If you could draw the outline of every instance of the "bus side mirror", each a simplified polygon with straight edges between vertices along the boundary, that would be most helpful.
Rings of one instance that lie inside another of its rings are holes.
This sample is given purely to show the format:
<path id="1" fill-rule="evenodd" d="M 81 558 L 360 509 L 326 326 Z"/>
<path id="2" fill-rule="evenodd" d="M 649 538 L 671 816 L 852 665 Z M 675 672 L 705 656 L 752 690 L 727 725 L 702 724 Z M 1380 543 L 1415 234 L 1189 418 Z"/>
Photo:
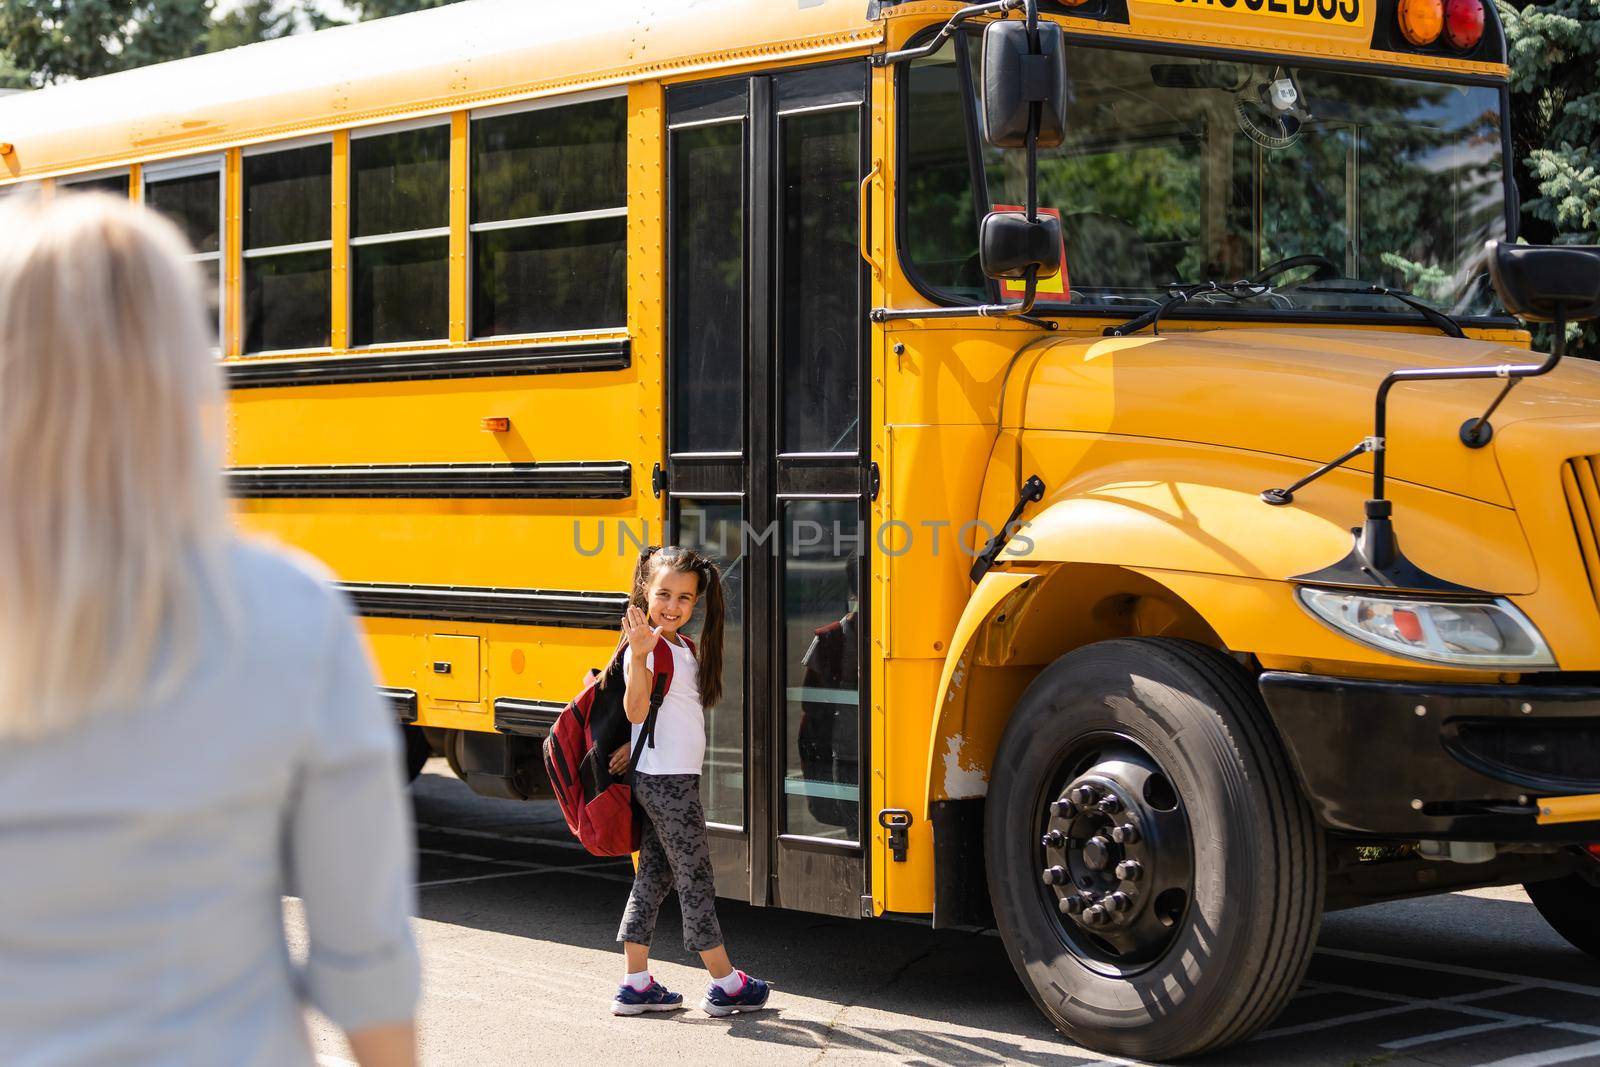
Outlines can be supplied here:
<path id="1" fill-rule="evenodd" d="M 1031 32 L 1037 35 L 1037 48 L 1031 43 L 1029 26 L 1024 21 L 1006 20 L 991 23 L 984 31 L 982 45 L 982 80 L 980 88 L 985 140 L 997 149 L 1027 147 L 1032 108 L 1039 104 L 1037 146 L 1054 148 L 1063 142 L 1065 133 L 1066 76 L 1065 47 L 1060 26 L 1041 22 Z"/>
<path id="2" fill-rule="evenodd" d="M 1023 280 L 1030 268 L 1037 268 L 1036 278 L 1048 278 L 1057 275 L 1061 268 L 1062 237 L 1059 218 L 1043 214 L 1031 222 L 1024 211 L 995 211 L 985 216 L 980 223 L 979 254 L 981 268 L 987 277 L 995 279 Z"/>
<path id="3" fill-rule="evenodd" d="M 1543 322 L 1559 321 L 1572 322 L 1600 317 L 1600 246 L 1556 245 L 1520 245 L 1490 240 L 1486 249 L 1491 282 L 1508 312 L 1522 319 Z"/>

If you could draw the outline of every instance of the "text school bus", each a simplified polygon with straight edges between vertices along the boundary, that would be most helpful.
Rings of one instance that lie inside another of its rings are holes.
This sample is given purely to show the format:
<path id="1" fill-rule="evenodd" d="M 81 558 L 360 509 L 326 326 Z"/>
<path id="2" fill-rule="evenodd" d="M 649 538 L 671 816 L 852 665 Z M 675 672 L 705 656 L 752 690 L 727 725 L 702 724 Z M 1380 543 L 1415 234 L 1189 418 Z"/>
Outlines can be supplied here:
<path id="1" fill-rule="evenodd" d="M 1473 0 L 1094 0 L 1073 4 L 737 0 L 639 6 L 481 0 L 0 100 L 0 164 L 11 191 L 88 185 L 137 197 L 184 224 L 215 292 L 231 403 L 229 476 L 243 522 L 327 560 L 360 612 L 417 763 L 431 744 L 481 793 L 540 795 L 539 740 L 589 668 L 613 649 L 640 539 L 693 544 L 723 559 L 735 613 L 727 700 L 713 712 L 705 792 L 720 893 L 755 903 L 849 916 L 925 915 L 937 926 L 994 922 L 1039 1007 L 1074 1040 L 1112 1052 L 1163 1057 L 1217 1048 L 1262 1027 L 1297 987 L 1325 908 L 1468 886 L 1523 882 L 1562 934 L 1595 952 L 1600 887 L 1600 373 L 1530 355 L 1519 319 L 1592 315 L 1600 280 L 1586 251 L 1515 248 L 1504 41 L 1492 6 Z"/>

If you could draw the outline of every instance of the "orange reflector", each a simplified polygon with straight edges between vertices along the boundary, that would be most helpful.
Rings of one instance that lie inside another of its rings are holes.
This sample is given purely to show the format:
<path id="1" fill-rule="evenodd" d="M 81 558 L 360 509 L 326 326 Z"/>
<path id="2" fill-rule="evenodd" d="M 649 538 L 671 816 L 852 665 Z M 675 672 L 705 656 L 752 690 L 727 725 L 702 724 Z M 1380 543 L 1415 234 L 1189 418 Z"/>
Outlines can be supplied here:
<path id="1" fill-rule="evenodd" d="M 481 420 L 481 427 L 484 431 L 501 433 L 510 431 L 511 420 L 507 417 L 486 417 Z"/>
<path id="2" fill-rule="evenodd" d="M 1538 811 L 1536 822 L 1541 825 L 1577 822 L 1600 821 L 1600 794 L 1542 798 L 1537 801 Z"/>
<path id="3" fill-rule="evenodd" d="M 1400 0 L 1397 9 L 1398 24 L 1403 36 L 1414 46 L 1424 46 L 1432 44 L 1439 38 L 1444 26 L 1444 0 Z"/>
<path id="4" fill-rule="evenodd" d="M 1395 609 L 1392 617 L 1396 629 L 1405 640 L 1415 643 L 1422 641 L 1423 637 L 1423 631 L 1415 611 L 1403 609 Z"/>
<path id="5" fill-rule="evenodd" d="M 1474 49 L 1482 38 L 1486 17 L 1482 0 L 1446 0 L 1445 11 L 1445 37 L 1453 48 L 1463 51 Z"/>

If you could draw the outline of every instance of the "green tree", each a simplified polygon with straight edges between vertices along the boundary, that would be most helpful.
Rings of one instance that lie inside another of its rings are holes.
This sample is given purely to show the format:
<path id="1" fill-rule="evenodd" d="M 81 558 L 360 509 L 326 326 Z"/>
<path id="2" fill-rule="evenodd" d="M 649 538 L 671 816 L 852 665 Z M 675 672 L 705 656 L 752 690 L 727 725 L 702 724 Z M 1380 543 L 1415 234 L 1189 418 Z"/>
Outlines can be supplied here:
<path id="1" fill-rule="evenodd" d="M 418 10 L 442 7 L 460 0 L 362 0 L 358 5 L 361 19 L 366 20 L 386 17 Z"/>
<path id="2" fill-rule="evenodd" d="M 4 56 L 0 56 L 0 75 L 14 86 L 48 84 L 59 81 L 91 77 L 206 51 L 205 40 L 212 23 L 212 0 L 7 0 L 0 4 L 0 41 L 4 41 Z"/>
<path id="3" fill-rule="evenodd" d="M 323 12 L 318 0 L 250 0 L 218 16 L 216 0 L 0 0 L 0 88 L 27 88 L 98 76 L 126 69 L 268 40 L 292 33 L 326 28 L 341 23 Z M 434 6 L 441 0 L 374 0 L 385 14 L 420 6 Z"/>
<path id="4" fill-rule="evenodd" d="M 216 18 L 207 34 L 207 51 L 215 51 L 273 39 L 292 33 L 295 28 L 295 9 L 270 0 L 250 0 Z"/>

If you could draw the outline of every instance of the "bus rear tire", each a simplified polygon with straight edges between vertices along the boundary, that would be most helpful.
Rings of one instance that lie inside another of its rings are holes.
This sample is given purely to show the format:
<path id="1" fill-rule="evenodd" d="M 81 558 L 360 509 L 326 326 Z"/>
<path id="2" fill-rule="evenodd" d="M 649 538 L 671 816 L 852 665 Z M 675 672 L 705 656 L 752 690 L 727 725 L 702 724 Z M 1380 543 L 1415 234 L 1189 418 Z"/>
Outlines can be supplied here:
<path id="1" fill-rule="evenodd" d="M 1592 883 L 1580 874 L 1574 873 L 1561 878 L 1528 884 L 1524 887 L 1536 908 L 1551 927 L 1573 946 L 1596 958 L 1600 958 L 1600 886 Z"/>
<path id="2" fill-rule="evenodd" d="M 408 782 L 415 782 L 420 775 L 427 761 L 433 754 L 431 744 L 421 728 L 408 724 L 401 727 L 404 745 L 404 768 Z"/>
<path id="3" fill-rule="evenodd" d="M 1037 1005 L 1070 1040 L 1102 1052 L 1155 1060 L 1195 1055 L 1241 1041 L 1274 1019 L 1295 991 L 1309 962 L 1321 921 L 1325 876 L 1323 839 L 1248 675 L 1231 658 L 1203 645 L 1168 639 L 1123 639 L 1076 649 L 1045 668 L 1019 699 L 996 754 L 985 810 L 987 876 L 998 927 L 1014 967 Z"/>

